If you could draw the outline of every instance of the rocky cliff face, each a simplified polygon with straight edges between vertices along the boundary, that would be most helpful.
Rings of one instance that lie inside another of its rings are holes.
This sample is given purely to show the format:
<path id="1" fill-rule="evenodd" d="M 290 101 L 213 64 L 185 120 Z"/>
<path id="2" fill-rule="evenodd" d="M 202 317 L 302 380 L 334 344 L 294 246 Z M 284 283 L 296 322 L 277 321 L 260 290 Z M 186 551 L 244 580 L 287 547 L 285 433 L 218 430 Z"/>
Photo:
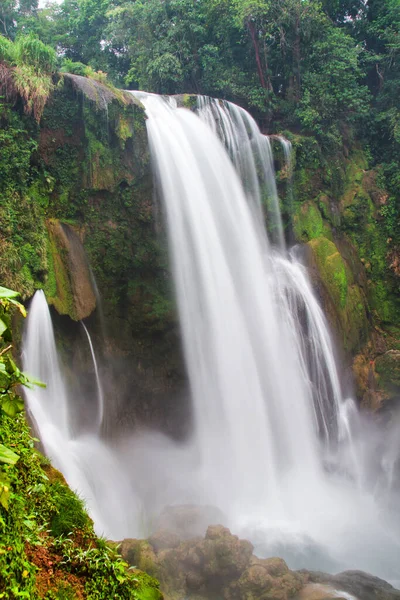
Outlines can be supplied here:
<path id="1" fill-rule="evenodd" d="M 376 410 L 389 400 L 398 401 L 399 389 L 396 383 L 396 372 L 398 365 L 397 351 L 400 346 L 400 272 L 398 268 L 398 241 L 390 235 L 395 226 L 391 221 L 387 193 L 380 186 L 379 168 L 369 169 L 367 153 L 356 145 L 327 161 L 314 139 L 287 133 L 294 146 L 294 200 L 291 210 L 292 235 L 296 241 L 306 245 L 305 257 L 319 298 L 324 308 L 339 349 L 344 351 L 344 364 L 351 364 L 355 385 L 355 393 L 366 408 Z M 288 175 L 281 162 L 278 173 L 283 194 Z M 391 368 L 384 367 L 390 361 Z"/>
<path id="2" fill-rule="evenodd" d="M 72 322 L 92 316 L 89 321 L 90 331 L 101 356 L 107 391 L 119 408 L 117 420 L 127 424 L 149 422 L 170 423 L 173 430 L 184 378 L 168 267 L 167 252 L 154 203 L 152 181 L 143 106 L 130 95 L 97 81 L 66 73 L 47 103 L 39 126 L 17 109 L 2 114 L 6 129 L 14 138 L 18 130 L 18 145 L 13 150 L 17 161 L 18 152 L 24 156 L 24 172 L 10 174 L 8 185 L 4 190 L 5 201 L 0 214 L 0 274 L 3 284 L 21 290 L 26 299 L 39 287 L 44 288 L 48 300 L 63 319 L 54 314 L 57 329 L 63 332 L 63 350 L 68 363 L 79 373 L 91 369 L 90 354 L 81 348 L 81 328 Z"/>

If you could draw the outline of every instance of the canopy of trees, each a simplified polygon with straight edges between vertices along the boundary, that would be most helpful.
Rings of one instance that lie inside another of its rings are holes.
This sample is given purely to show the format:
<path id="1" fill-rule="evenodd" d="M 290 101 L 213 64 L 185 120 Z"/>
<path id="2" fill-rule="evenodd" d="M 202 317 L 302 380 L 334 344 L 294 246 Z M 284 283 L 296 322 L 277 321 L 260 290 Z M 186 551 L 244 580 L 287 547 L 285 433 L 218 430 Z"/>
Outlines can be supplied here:
<path id="1" fill-rule="evenodd" d="M 48 2 L 44 8 L 38 8 L 38 0 L 2 0 L 0 11 L 0 34 L 12 40 L 32 34 L 55 49 L 62 69 L 84 74 L 84 65 L 108 74 L 108 78 L 117 86 L 169 94 L 186 92 L 219 96 L 236 102 L 249 109 L 265 128 L 272 129 L 274 123 L 315 136 L 328 153 L 355 135 L 369 144 L 376 162 L 381 163 L 388 187 L 400 196 L 400 32 L 400 0 L 64 0 L 60 3 Z"/>

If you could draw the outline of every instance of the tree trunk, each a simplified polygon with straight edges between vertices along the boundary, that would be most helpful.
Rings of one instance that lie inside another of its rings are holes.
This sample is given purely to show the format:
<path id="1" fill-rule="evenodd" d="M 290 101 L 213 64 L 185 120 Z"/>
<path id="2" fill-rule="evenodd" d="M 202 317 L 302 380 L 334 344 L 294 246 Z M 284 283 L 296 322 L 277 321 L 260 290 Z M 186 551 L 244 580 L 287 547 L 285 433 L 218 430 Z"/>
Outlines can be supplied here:
<path id="1" fill-rule="evenodd" d="M 256 61 L 258 74 L 261 86 L 265 89 L 268 89 L 265 80 L 259 50 L 254 23 L 248 19 L 247 26 L 251 37 L 252 43 L 254 48 Z"/>

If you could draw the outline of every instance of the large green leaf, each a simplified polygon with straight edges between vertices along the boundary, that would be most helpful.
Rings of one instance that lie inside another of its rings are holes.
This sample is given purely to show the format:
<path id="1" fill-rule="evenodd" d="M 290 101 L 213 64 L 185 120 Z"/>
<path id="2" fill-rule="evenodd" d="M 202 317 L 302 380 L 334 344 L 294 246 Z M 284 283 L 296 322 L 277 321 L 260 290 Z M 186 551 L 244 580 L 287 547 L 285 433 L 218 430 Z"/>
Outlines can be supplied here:
<path id="1" fill-rule="evenodd" d="M 14 452 L 5 446 L 1 444 L 0 445 L 0 462 L 8 464 L 13 465 L 19 460 L 19 455 Z"/>
<path id="2" fill-rule="evenodd" d="M 24 406 L 22 399 L 16 396 L 8 396 L 1 401 L 1 408 L 5 414 L 11 417 L 15 417 L 18 413 L 22 411 Z"/>
<path id="3" fill-rule="evenodd" d="M 10 299 L 15 298 L 19 296 L 19 293 L 4 287 L 0 286 L 0 298 L 3 299 Z"/>

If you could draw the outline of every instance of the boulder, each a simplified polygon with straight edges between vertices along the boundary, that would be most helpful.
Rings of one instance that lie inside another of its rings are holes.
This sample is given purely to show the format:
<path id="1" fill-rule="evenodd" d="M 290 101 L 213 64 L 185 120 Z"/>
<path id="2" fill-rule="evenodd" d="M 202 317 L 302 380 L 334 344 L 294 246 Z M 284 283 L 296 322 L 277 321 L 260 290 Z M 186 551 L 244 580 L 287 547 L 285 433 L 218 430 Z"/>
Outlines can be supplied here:
<path id="1" fill-rule="evenodd" d="M 336 575 L 331 575 L 317 572 L 312 572 L 308 573 L 310 581 L 316 583 L 321 583 L 330 585 L 335 589 L 341 590 L 354 596 L 358 600 L 400 600 L 400 590 L 395 589 L 394 587 L 382 579 L 361 571 L 353 570 L 351 571 L 346 571 Z"/>
<path id="2" fill-rule="evenodd" d="M 304 578 L 301 574 L 290 571 L 285 562 L 281 558 L 259 559 L 254 557 L 239 579 L 230 586 L 225 592 L 224 596 L 225 600 L 288 600 L 294 597 L 304 585 Z"/>
<path id="3" fill-rule="evenodd" d="M 136 567 L 152 576 L 157 577 L 157 559 L 153 549 L 149 542 L 145 540 L 132 539 L 128 538 L 122 541 L 120 547 L 120 552 L 124 560 L 130 565 Z"/>

